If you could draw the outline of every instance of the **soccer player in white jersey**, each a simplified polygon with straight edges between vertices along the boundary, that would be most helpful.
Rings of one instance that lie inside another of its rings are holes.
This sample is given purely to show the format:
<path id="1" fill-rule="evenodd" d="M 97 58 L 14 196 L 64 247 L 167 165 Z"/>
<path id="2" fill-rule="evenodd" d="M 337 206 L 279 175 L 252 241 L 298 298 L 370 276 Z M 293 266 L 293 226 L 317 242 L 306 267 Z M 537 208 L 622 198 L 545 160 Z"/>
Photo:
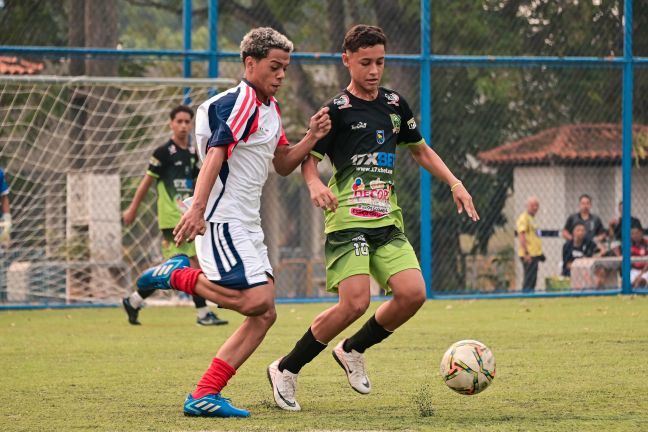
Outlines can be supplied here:
<path id="1" fill-rule="evenodd" d="M 364 352 L 385 339 L 413 316 L 425 302 L 425 284 L 416 255 L 404 232 L 403 215 L 396 198 L 396 151 L 398 147 L 407 149 L 417 163 L 448 185 L 459 213 L 465 212 L 475 223 L 479 218 L 470 195 L 441 159 L 425 142 L 418 130 L 414 116 L 405 98 L 395 91 L 380 86 L 385 62 L 386 35 L 378 26 L 356 25 L 347 32 L 344 39 L 342 59 L 350 74 L 350 84 L 327 104 L 332 125 L 329 133 L 317 143 L 302 165 L 302 173 L 314 205 L 327 209 L 325 223 L 326 242 L 325 246 L 327 290 L 339 294 L 338 303 L 319 314 L 291 351 L 271 364 L 268 371 L 275 401 L 280 408 L 293 411 L 302 409 L 296 399 L 297 377 L 303 367 L 317 356 L 335 338 L 366 312 L 370 303 L 370 274 L 387 293 L 393 293 L 392 299 L 382 304 L 356 333 L 338 342 L 331 354 L 345 372 L 352 388 L 359 393 L 367 394 L 372 390 L 364 363 Z M 327 155 L 335 168 L 328 187 L 321 182 L 316 166 Z"/>
<path id="2" fill-rule="evenodd" d="M 245 35 L 239 48 L 245 69 L 244 78 L 239 85 L 209 99 L 198 108 L 196 119 L 196 135 L 199 154 L 203 162 L 190 206 L 174 230 L 176 243 L 195 240 L 200 269 L 189 268 L 187 256 L 180 255 L 146 271 L 138 280 L 138 285 L 158 289 L 175 289 L 213 301 L 222 307 L 237 311 L 247 317 L 242 324 L 219 349 L 210 366 L 198 383 L 195 391 L 187 396 L 184 405 L 184 414 L 192 416 L 223 417 L 246 417 L 250 415 L 247 410 L 236 408 L 220 392 L 237 370 L 257 348 L 276 319 L 274 282 L 259 217 L 261 191 L 267 177 L 270 161 L 279 175 L 288 175 L 301 163 L 318 140 L 324 137 L 331 128 L 327 108 L 320 109 L 310 120 L 308 132 L 298 144 L 290 147 L 284 133 L 279 107 L 274 96 L 283 82 L 293 45 L 285 36 L 270 28 L 256 28 Z"/>

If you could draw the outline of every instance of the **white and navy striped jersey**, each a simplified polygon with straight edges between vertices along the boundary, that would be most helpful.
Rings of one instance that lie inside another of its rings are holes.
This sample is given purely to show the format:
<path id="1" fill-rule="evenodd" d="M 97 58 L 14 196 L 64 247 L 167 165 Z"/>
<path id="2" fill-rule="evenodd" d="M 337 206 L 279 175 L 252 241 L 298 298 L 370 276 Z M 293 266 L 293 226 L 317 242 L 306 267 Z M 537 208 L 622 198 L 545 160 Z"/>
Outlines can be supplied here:
<path id="1" fill-rule="evenodd" d="M 275 98 L 271 97 L 266 105 L 257 98 L 255 90 L 249 82 L 243 80 L 240 84 L 209 99 L 198 107 L 196 118 L 196 141 L 200 157 L 203 161 L 209 148 L 219 146 L 228 146 L 227 159 L 224 163 L 209 197 L 205 214 L 205 220 L 216 223 L 224 223 L 238 221 L 250 229 L 261 230 L 260 209 L 260 199 L 263 186 L 267 178 L 270 164 L 277 146 L 288 144 L 282 125 L 279 107 Z"/>

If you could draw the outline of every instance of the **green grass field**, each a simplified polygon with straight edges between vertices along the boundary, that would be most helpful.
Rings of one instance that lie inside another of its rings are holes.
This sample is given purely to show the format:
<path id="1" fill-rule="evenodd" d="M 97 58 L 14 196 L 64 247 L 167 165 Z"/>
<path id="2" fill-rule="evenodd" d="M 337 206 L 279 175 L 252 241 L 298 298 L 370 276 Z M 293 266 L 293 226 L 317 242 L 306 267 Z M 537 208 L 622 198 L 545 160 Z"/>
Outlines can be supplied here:
<path id="1" fill-rule="evenodd" d="M 183 417 L 181 408 L 184 398 L 209 364 L 217 348 L 242 319 L 237 314 L 224 310 L 221 315 L 231 320 L 230 326 L 209 328 L 196 327 L 192 308 L 147 308 L 141 313 L 142 327 L 129 326 L 121 309 L 86 309 L 0 312 L 0 431 L 80 430 L 141 431 L 256 430 L 260 431 L 345 430 L 512 431 L 648 431 L 648 297 L 603 297 L 593 298 L 427 302 L 419 314 L 384 343 L 367 351 L 368 367 L 373 387 L 372 394 L 363 396 L 351 390 L 341 369 L 333 360 L 329 348 L 302 371 L 298 396 L 303 411 L 293 414 L 275 408 L 265 370 L 269 362 L 288 351 L 309 325 L 312 318 L 329 304 L 278 305 L 279 319 L 260 348 L 235 376 L 223 393 L 237 405 L 251 410 L 251 419 L 208 419 Z M 456 340 L 473 338 L 488 344 L 497 358 L 497 377 L 489 389 L 476 396 L 461 396 L 449 390 L 439 379 L 439 362 L 446 348 Z M 358 328 L 359 322 L 342 336 Z"/>

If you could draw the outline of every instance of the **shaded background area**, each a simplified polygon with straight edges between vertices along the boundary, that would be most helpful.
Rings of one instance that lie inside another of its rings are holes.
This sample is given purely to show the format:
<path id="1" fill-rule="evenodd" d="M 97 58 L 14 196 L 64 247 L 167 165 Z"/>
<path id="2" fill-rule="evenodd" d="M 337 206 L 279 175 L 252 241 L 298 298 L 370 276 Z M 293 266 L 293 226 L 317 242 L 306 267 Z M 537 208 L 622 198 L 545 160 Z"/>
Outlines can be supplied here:
<path id="1" fill-rule="evenodd" d="M 485 57 L 482 62 L 433 62 L 430 82 L 422 83 L 423 74 L 416 57 L 421 51 L 421 3 L 412 1 L 346 0 L 234 0 L 218 2 L 218 50 L 229 53 L 218 61 L 218 76 L 238 80 L 243 69 L 236 55 L 240 39 L 253 26 L 271 26 L 291 37 L 297 49 L 278 97 L 290 142 L 298 142 L 311 114 L 348 83 L 348 74 L 337 58 L 300 57 L 299 53 L 338 53 L 346 28 L 359 22 L 382 26 L 388 36 L 388 52 L 399 57 L 388 60 L 383 85 L 403 93 L 415 113 L 430 112 L 431 144 L 470 191 L 483 220 L 474 225 L 455 213 L 448 186 L 432 180 L 429 215 L 421 212 L 420 171 L 406 151 L 397 155 L 399 204 L 404 208 L 407 234 L 419 252 L 421 222 L 431 220 L 431 282 L 434 293 L 517 292 L 520 288 L 521 272 L 514 224 L 530 194 L 541 199 L 537 221 L 544 234 L 543 245 L 547 260 L 541 267 L 537 291 L 556 289 L 546 281 L 560 275 L 563 240 L 559 234 L 567 217 L 578 210 L 578 197 L 585 192 L 593 197 L 593 210 L 607 227 L 618 215 L 621 186 L 622 69 L 618 63 L 533 64 L 512 62 L 493 67 Z M 0 79 L 0 166 L 5 167 L 10 184 L 14 223 L 11 245 L 2 249 L 0 296 L 3 302 L 68 301 L 70 262 L 85 263 L 77 279 L 86 288 L 73 301 L 90 302 L 113 301 L 128 290 L 136 272 L 160 259 L 153 192 L 148 195 L 134 227 L 121 227 L 118 213 L 128 205 L 153 149 L 167 139 L 166 113 L 184 98 L 183 86 L 6 83 Z M 430 2 L 430 45 L 433 56 L 540 56 L 610 58 L 623 56 L 623 1 L 460 0 L 452 2 Z M 82 0 L 3 0 L 0 7 L 0 45 L 167 50 L 183 49 L 183 2 L 168 0 L 110 0 L 98 3 Z M 280 297 L 307 298 L 324 296 L 322 215 L 310 205 L 307 192 L 297 172 L 285 179 L 271 173 L 264 195 L 262 216 Z M 118 57 L 24 53 L 15 60 L 13 53 L 0 59 L 11 70 L 25 60 L 43 67 L 23 68 L 23 74 L 162 78 L 183 76 L 187 70 L 182 59 L 163 55 Z M 633 120 L 634 158 L 632 200 L 633 215 L 648 224 L 648 176 L 645 168 L 648 74 L 643 63 L 635 65 Z M 93 238 L 88 224 L 76 220 L 73 195 L 95 180 L 104 185 L 114 181 L 118 182 L 97 206 L 107 212 L 93 220 L 105 228 Z M 198 51 L 209 49 L 209 0 L 192 0 L 191 48 Z M 633 40 L 635 56 L 648 56 L 648 1 L 634 2 Z M 6 293 L 10 265 L 30 292 L 14 301 Z M 192 58 L 191 76 L 204 79 L 210 71 L 205 56 Z M 193 84 L 190 104 L 195 107 L 208 96 L 209 86 Z M 421 107 L 422 85 L 431 89 L 430 107 Z M 99 296 L 92 293 L 98 277 L 110 281 Z M 600 247 L 615 248 L 612 235 Z M 330 166 L 322 166 L 322 178 L 330 177 Z M 73 180 L 70 172 L 91 175 Z M 12 263 L 38 263 L 25 269 Z M 572 290 L 572 285 L 563 283 L 558 289 Z"/>

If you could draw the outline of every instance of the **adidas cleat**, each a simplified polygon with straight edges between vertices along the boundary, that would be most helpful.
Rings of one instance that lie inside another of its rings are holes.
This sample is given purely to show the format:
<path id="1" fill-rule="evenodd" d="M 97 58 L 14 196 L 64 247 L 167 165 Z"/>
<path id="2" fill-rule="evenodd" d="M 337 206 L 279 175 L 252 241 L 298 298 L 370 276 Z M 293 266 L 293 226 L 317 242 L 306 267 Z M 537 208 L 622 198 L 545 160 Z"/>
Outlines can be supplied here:
<path id="1" fill-rule="evenodd" d="M 333 349 L 332 355 L 337 362 L 344 370 L 346 372 L 349 383 L 354 390 L 362 394 L 368 394 L 371 390 L 371 385 L 367 375 L 363 354 L 353 350 L 349 353 L 343 350 L 344 339 Z"/>
<path id="2" fill-rule="evenodd" d="M 184 412 L 185 416 L 209 417 L 250 417 L 250 412 L 246 410 L 237 408 L 231 405 L 229 398 L 222 397 L 219 392 L 218 394 L 210 394 L 198 399 L 194 399 L 191 394 L 188 395 L 184 403 Z"/>
<path id="3" fill-rule="evenodd" d="M 297 384 L 297 379 L 298 375 L 286 370 L 282 372 L 277 369 L 281 358 L 271 363 L 267 370 L 267 375 L 273 391 L 273 396 L 276 403 L 281 409 L 292 411 L 300 411 L 301 409 L 299 404 L 295 399 Z"/>
<path id="4" fill-rule="evenodd" d="M 178 255 L 169 259 L 163 263 L 157 266 L 149 268 L 140 275 L 136 281 L 138 288 L 146 290 L 163 289 L 171 289 L 170 281 L 172 272 L 177 269 L 185 268 L 190 266 L 189 258 L 185 255 Z"/>

